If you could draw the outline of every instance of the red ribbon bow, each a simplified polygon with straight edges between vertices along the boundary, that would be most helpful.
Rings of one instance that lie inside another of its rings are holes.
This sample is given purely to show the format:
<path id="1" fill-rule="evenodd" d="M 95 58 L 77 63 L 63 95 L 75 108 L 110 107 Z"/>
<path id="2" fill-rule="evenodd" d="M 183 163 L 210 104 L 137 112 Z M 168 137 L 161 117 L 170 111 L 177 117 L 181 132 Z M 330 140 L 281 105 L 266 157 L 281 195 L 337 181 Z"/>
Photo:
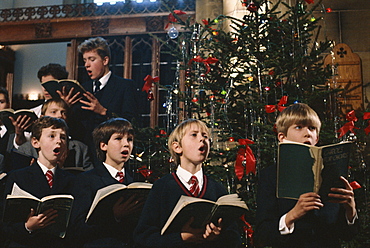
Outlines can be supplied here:
<path id="1" fill-rule="evenodd" d="M 139 169 L 138 167 L 139 173 L 143 175 L 145 179 L 148 179 L 150 175 L 151 175 L 153 171 L 149 169 L 144 165 L 145 166 L 141 166 Z"/>
<path id="2" fill-rule="evenodd" d="M 177 20 L 175 16 L 171 13 L 168 16 L 168 21 L 170 22 L 166 25 L 165 29 L 167 29 L 169 25 L 169 23 L 175 23 L 177 22 Z M 180 10 L 174 10 L 173 13 L 177 15 L 182 15 L 187 13 Z"/>
<path id="3" fill-rule="evenodd" d="M 355 127 L 354 122 L 358 120 L 355 114 L 355 113 L 354 109 L 346 114 L 346 119 L 349 121 L 343 125 L 337 132 L 339 132 L 340 133 L 339 138 L 340 138 L 346 134 L 349 131 L 355 134 L 354 129 L 360 129 L 357 127 Z"/>
<path id="4" fill-rule="evenodd" d="M 205 65 L 207 69 L 205 74 L 208 74 L 210 70 L 210 65 L 208 64 L 213 64 L 219 61 L 218 60 L 218 59 L 213 57 L 209 57 L 206 59 L 204 59 L 198 55 L 197 57 L 190 60 L 188 64 L 190 67 L 190 65 L 193 61 L 197 62 L 201 62 Z"/>
<path id="5" fill-rule="evenodd" d="M 286 107 L 282 106 L 286 104 L 287 104 L 288 100 L 288 96 L 283 96 L 280 100 L 278 104 L 276 105 L 265 105 L 265 111 L 268 113 L 272 113 L 276 111 L 277 108 L 279 112 L 283 111 Z"/>
<path id="6" fill-rule="evenodd" d="M 365 120 L 370 119 L 370 112 L 365 112 L 363 116 L 364 121 Z"/>
<path id="7" fill-rule="evenodd" d="M 159 82 L 159 77 L 155 77 L 153 78 L 149 75 L 147 75 L 144 79 L 145 83 L 142 88 L 142 91 L 146 91 L 148 93 L 152 86 L 153 82 Z"/>
<path id="8" fill-rule="evenodd" d="M 309 4 L 315 3 L 314 2 L 314 0 L 304 0 Z"/>
<path id="9" fill-rule="evenodd" d="M 242 179 L 244 175 L 248 174 L 251 172 L 256 173 L 256 160 L 254 155 L 251 149 L 248 145 L 249 144 L 254 144 L 254 142 L 248 139 L 238 139 L 239 145 L 245 145 L 245 147 L 243 148 L 239 148 L 235 164 L 235 173 L 239 181 L 240 180 Z M 246 161 L 245 167 L 244 169 L 243 162 L 244 161 Z"/>
<path id="10" fill-rule="evenodd" d="M 350 186 L 351 186 L 353 190 L 358 189 L 363 187 L 356 181 L 352 181 L 350 184 Z"/>
<path id="11" fill-rule="evenodd" d="M 348 121 L 352 121 L 356 122 L 358 119 L 355 114 L 355 111 L 353 110 L 349 112 L 348 112 L 346 116 L 346 118 Z"/>
<path id="12" fill-rule="evenodd" d="M 242 227 L 244 228 L 243 229 L 246 234 L 248 239 L 253 243 L 253 235 L 254 231 L 251 224 L 248 223 L 245 218 L 245 215 L 243 215 L 240 217 L 241 221 L 246 225 Z"/>
<path id="13" fill-rule="evenodd" d="M 368 121 L 368 125 L 364 130 L 366 135 L 368 135 L 370 132 L 370 121 Z M 370 112 L 365 112 L 363 116 L 364 121 L 365 120 L 370 119 Z"/>

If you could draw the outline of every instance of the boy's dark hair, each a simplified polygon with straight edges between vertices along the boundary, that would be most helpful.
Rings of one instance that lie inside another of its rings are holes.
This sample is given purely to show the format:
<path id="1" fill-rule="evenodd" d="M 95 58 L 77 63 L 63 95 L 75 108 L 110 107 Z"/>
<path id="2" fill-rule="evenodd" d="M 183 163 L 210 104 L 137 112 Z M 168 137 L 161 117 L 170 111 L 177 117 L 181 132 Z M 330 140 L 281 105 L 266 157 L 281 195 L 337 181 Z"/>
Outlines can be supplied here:
<path id="1" fill-rule="evenodd" d="M 42 129 L 48 128 L 50 127 L 54 129 L 61 129 L 65 131 L 68 138 L 68 127 L 66 123 L 63 119 L 46 116 L 42 116 L 44 117 L 41 117 L 34 122 L 32 128 L 32 138 L 34 138 L 38 140 L 40 140 L 42 132 Z"/>
<path id="2" fill-rule="evenodd" d="M 0 87 L 0 94 L 3 94 L 5 98 L 7 104 L 9 104 L 10 103 L 9 98 L 9 94 L 7 89 L 3 87 Z"/>
<path id="3" fill-rule="evenodd" d="M 101 58 L 103 59 L 107 56 L 110 60 L 111 56 L 110 49 L 107 42 L 104 38 L 100 37 L 95 37 L 97 38 L 91 38 L 87 40 L 86 40 L 78 46 L 78 51 L 83 54 L 90 51 L 96 50 L 96 51 Z"/>
<path id="4" fill-rule="evenodd" d="M 37 74 L 38 77 L 41 83 L 41 80 L 44 75 L 45 76 L 51 75 L 52 76 L 56 79 L 59 80 L 63 79 L 67 79 L 69 74 L 66 69 L 66 67 L 59 64 L 53 63 L 49 63 L 49 64 L 44 66 L 40 68 Z"/>
<path id="5" fill-rule="evenodd" d="M 53 98 L 48 100 L 44 103 L 43 103 L 41 111 L 41 115 L 45 115 L 46 110 L 47 110 L 52 103 L 54 103 L 58 106 L 61 107 L 66 110 L 67 115 L 68 117 L 69 107 L 68 105 L 63 99 L 59 98 Z"/>
<path id="6" fill-rule="evenodd" d="M 128 134 L 134 136 L 134 130 L 131 123 L 127 120 L 123 118 L 112 118 L 100 124 L 94 129 L 93 133 L 93 137 L 96 150 L 98 159 L 101 161 L 105 161 L 106 157 L 106 152 L 102 151 L 100 148 L 100 143 L 108 144 L 108 142 L 112 135 L 115 133 L 124 134 L 122 135 Z"/>
<path id="7" fill-rule="evenodd" d="M 310 107 L 306 104 L 302 103 L 297 103 L 289 106 L 282 111 L 277 118 L 276 123 L 276 128 L 278 133 L 282 133 L 286 136 L 289 127 L 295 124 L 298 124 L 306 126 L 313 126 L 317 128 L 317 134 L 319 135 L 320 130 L 321 126 L 321 122 L 316 112 Z"/>

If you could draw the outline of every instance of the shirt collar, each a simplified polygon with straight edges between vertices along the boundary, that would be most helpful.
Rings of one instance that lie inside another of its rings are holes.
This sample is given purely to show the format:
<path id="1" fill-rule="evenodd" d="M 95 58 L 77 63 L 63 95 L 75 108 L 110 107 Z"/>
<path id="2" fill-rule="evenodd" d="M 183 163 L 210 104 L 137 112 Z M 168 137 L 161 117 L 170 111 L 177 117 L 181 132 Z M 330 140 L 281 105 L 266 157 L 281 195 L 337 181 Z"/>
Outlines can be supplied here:
<path id="1" fill-rule="evenodd" d="M 48 168 L 44 165 L 38 160 L 37 161 L 38 165 L 39 165 L 43 172 L 43 174 L 47 174 L 45 173 L 49 170 L 51 170 L 55 176 L 56 167 L 54 167 L 50 169 Z"/>
<path id="2" fill-rule="evenodd" d="M 104 87 L 107 83 L 112 73 L 110 70 L 108 73 L 99 79 L 99 80 L 101 84 L 100 89 L 104 88 Z"/>
<path id="3" fill-rule="evenodd" d="M 176 173 L 180 180 L 185 186 L 189 186 L 190 188 L 190 183 L 189 185 L 190 180 L 193 175 L 193 174 L 192 174 L 188 171 L 183 168 L 179 165 L 177 168 Z M 197 178 L 200 188 L 202 188 L 203 184 L 203 171 L 201 168 L 199 171 L 194 174 Z"/>
<path id="4" fill-rule="evenodd" d="M 6 134 L 7 130 L 6 126 L 5 125 L 1 125 L 0 128 L 1 128 L 0 132 L 0 136 L 1 138 Z"/>
<path id="5" fill-rule="evenodd" d="M 121 171 L 118 170 L 112 166 L 104 162 L 103 163 L 103 164 L 106 168 L 110 174 L 113 178 L 116 178 L 117 172 L 123 172 L 123 176 L 125 176 L 125 173 L 124 166 Z"/>

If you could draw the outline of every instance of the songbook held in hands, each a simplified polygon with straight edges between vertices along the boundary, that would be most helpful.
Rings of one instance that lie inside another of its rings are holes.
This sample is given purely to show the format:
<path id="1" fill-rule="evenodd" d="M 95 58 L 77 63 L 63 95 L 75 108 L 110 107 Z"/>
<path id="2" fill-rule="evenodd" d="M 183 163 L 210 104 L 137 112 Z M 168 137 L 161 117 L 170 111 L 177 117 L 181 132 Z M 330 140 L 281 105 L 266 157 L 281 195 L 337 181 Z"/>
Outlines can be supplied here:
<path id="1" fill-rule="evenodd" d="M 128 199 L 133 195 L 139 199 L 147 200 L 146 199 L 152 187 L 152 183 L 138 182 L 134 182 L 126 186 L 127 185 L 122 184 L 112 184 L 98 190 L 91 205 L 90 209 L 87 215 L 85 222 L 89 224 L 94 224 L 99 223 L 102 218 L 108 213 L 111 212 L 114 205 L 120 197 L 124 197 L 124 199 Z"/>
<path id="2" fill-rule="evenodd" d="M 227 226 L 247 212 L 248 208 L 245 202 L 236 194 L 228 194 L 220 197 L 216 202 L 204 199 L 182 195 L 178 201 L 167 221 L 161 231 L 161 235 L 168 233 L 176 232 L 180 231 L 185 224 L 189 221 L 192 216 L 195 220 L 191 223 L 191 227 L 196 228 L 205 228 L 206 224 L 211 222 L 217 225 L 219 218 L 222 218 L 223 227 Z"/>
<path id="3" fill-rule="evenodd" d="M 330 188 L 343 188 L 345 184 L 340 180 L 340 176 L 347 178 L 348 174 L 349 162 L 352 144 L 351 142 L 343 142 L 319 147 L 300 143 L 290 142 L 279 143 L 278 152 L 277 179 L 277 197 L 281 198 L 298 199 L 301 194 L 311 192 L 318 193 L 324 201 L 329 199 Z"/>
<path id="4" fill-rule="evenodd" d="M 0 119 L 3 124 L 8 129 L 6 130 L 10 133 L 14 133 L 15 132 L 15 128 L 9 118 L 9 116 L 13 117 L 14 121 L 15 120 L 20 116 L 24 116 L 25 115 L 28 117 L 30 117 L 30 122 L 32 123 L 37 119 L 38 119 L 37 115 L 31 110 L 27 109 L 22 109 L 16 110 L 8 108 L 9 109 L 6 109 L 0 110 Z M 32 125 L 29 125 L 31 126 L 24 131 L 26 131 L 30 132 L 32 127 Z"/>
<path id="5" fill-rule="evenodd" d="M 79 97 L 83 97 L 83 93 L 87 92 L 84 88 L 78 81 L 69 79 L 63 79 L 61 80 L 52 80 L 41 83 L 41 84 L 48 92 L 52 97 L 57 99 L 61 97 L 60 96 L 57 92 L 58 91 L 62 92 L 63 87 L 65 87 L 65 90 L 68 94 L 72 87 L 73 89 L 72 95 L 76 95 L 79 91 Z"/>
<path id="6" fill-rule="evenodd" d="M 35 210 L 35 216 L 49 209 L 57 210 L 57 216 L 54 220 L 56 222 L 42 229 L 38 230 L 39 232 L 43 232 L 58 236 L 61 238 L 65 238 L 66 231 L 69 221 L 73 203 L 74 199 L 72 195 L 52 195 L 46 196 L 41 199 L 39 199 L 27 192 L 23 190 L 15 183 L 14 183 L 11 194 L 7 196 L 5 206 L 3 220 L 5 222 L 26 222 L 29 214 L 30 214 L 31 208 Z"/>

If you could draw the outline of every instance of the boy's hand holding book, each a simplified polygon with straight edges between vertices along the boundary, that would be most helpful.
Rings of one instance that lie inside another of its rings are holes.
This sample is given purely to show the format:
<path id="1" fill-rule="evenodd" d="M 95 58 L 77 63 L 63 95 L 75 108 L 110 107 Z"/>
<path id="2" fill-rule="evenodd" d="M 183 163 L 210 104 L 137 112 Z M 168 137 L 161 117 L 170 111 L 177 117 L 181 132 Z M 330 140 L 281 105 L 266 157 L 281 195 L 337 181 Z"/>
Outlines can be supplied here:
<path id="1" fill-rule="evenodd" d="M 204 229 L 202 228 L 192 228 L 191 225 L 194 220 L 194 217 L 191 217 L 187 223 L 184 226 L 181 231 L 181 236 L 183 240 L 187 242 L 200 243 L 206 241 L 212 241 L 217 238 L 220 234 L 222 229 L 222 218 L 219 219 L 217 225 L 211 222 L 206 225 Z"/>
<path id="2" fill-rule="evenodd" d="M 64 86 L 63 85 L 62 90 L 63 91 L 57 90 L 56 91 L 60 97 L 62 99 L 69 105 L 67 106 L 71 106 L 76 103 L 83 98 L 79 91 L 76 91 L 75 95 L 74 92 L 75 87 L 71 87 L 69 91 L 68 90 L 66 86 Z"/>
<path id="3" fill-rule="evenodd" d="M 136 213 L 142 209 L 144 203 L 144 199 L 135 195 L 131 195 L 128 199 L 125 199 L 125 197 L 120 197 L 114 205 L 113 208 L 113 213 L 115 217 L 116 220 L 121 220 L 128 216 L 131 216 Z"/>
<path id="4" fill-rule="evenodd" d="M 291 227 L 293 223 L 301 218 L 308 212 L 315 209 L 319 209 L 324 206 L 323 205 L 322 203 L 319 195 L 313 192 L 312 192 L 301 194 L 295 206 L 287 213 L 285 221 L 287 227 L 291 228 Z"/>
<path id="5" fill-rule="evenodd" d="M 215 239 L 220 235 L 222 228 L 222 219 L 221 217 L 218 221 L 218 225 L 216 225 L 213 223 L 212 222 L 206 225 L 206 230 L 204 234 L 203 233 L 203 238 L 209 241 L 211 241 Z"/>
<path id="6" fill-rule="evenodd" d="M 80 100 L 80 102 L 87 106 L 81 106 L 82 109 L 89 110 L 97 114 L 104 115 L 102 116 L 106 115 L 107 111 L 107 109 L 103 106 L 101 104 L 97 98 L 90 92 L 85 92 L 84 95 L 87 99 L 89 101 L 84 100 Z"/>
<path id="7" fill-rule="evenodd" d="M 194 217 L 191 217 L 185 224 L 181 230 L 181 238 L 186 242 L 196 243 L 200 243 L 204 241 L 203 235 L 204 233 L 204 229 L 202 228 L 195 228 L 191 227 L 191 225 L 194 221 Z"/>
<path id="8" fill-rule="evenodd" d="M 34 231 L 40 229 L 42 229 L 56 222 L 53 220 L 58 216 L 57 213 L 57 211 L 53 209 L 49 209 L 40 214 L 36 215 L 35 216 L 36 212 L 34 209 L 31 209 L 31 211 L 25 224 L 26 228 L 30 231 Z"/>
<path id="9" fill-rule="evenodd" d="M 343 204 L 343 205 L 346 210 L 346 214 L 347 218 L 351 223 L 356 215 L 356 207 L 354 194 L 353 189 L 349 183 L 345 178 L 341 176 L 340 179 L 344 184 L 346 188 L 331 188 L 331 191 L 335 193 L 329 193 L 328 196 L 335 199 L 330 200 L 330 202 L 338 203 Z"/>

